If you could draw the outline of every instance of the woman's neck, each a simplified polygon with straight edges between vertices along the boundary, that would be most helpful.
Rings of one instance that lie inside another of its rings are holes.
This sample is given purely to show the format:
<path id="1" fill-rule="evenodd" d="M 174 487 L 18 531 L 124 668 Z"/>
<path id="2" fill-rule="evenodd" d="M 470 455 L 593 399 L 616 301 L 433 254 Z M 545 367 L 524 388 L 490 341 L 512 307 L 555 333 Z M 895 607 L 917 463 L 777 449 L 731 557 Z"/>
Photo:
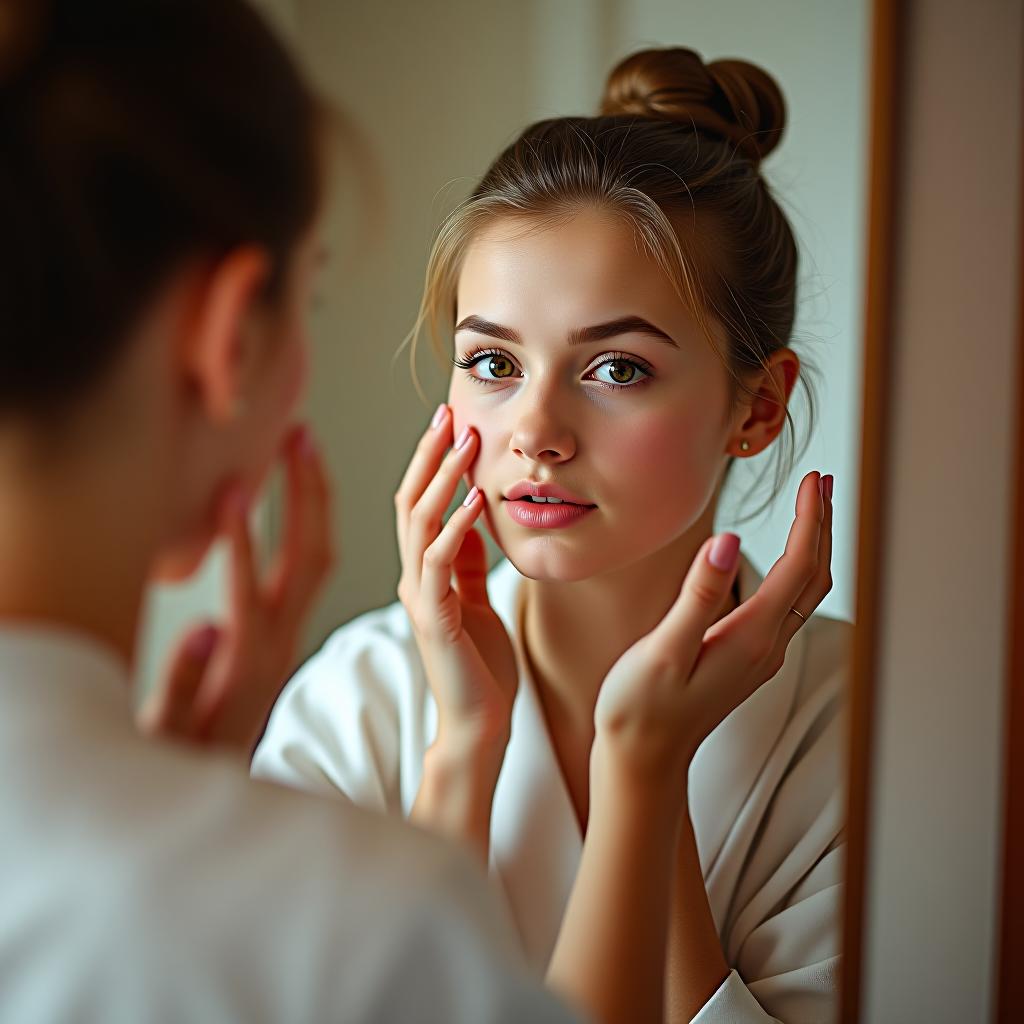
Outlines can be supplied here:
<path id="1" fill-rule="evenodd" d="M 114 452 L 103 458 L 79 457 L 41 466 L 20 441 L 0 436 L 0 622 L 41 622 L 80 630 L 116 651 L 130 670 L 133 660 L 137 629 L 153 547 L 152 520 L 139 506 L 141 485 L 126 466 L 119 465 Z"/>

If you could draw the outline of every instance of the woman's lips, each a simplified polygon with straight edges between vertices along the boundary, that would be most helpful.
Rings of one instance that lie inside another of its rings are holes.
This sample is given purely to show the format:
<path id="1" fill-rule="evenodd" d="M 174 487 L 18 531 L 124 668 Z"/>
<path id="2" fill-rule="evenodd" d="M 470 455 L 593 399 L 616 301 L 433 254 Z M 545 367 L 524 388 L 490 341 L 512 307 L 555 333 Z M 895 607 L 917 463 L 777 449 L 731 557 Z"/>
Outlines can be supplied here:
<path id="1" fill-rule="evenodd" d="M 504 499 L 503 504 L 511 519 L 518 524 L 528 528 L 543 529 L 556 529 L 572 525 L 594 510 L 595 506 L 582 505 L 566 502 L 555 504 L 531 502 L 523 499 L 512 500 Z"/>

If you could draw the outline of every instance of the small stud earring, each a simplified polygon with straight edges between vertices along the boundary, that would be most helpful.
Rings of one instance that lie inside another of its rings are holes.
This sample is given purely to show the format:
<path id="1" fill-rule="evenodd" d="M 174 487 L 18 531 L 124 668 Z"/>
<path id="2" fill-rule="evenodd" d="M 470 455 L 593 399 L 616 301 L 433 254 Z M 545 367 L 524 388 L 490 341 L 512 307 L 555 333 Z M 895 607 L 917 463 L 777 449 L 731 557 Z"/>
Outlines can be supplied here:
<path id="1" fill-rule="evenodd" d="M 740 443 L 739 447 L 742 452 L 746 452 L 750 450 L 750 442 L 744 438 Z"/>

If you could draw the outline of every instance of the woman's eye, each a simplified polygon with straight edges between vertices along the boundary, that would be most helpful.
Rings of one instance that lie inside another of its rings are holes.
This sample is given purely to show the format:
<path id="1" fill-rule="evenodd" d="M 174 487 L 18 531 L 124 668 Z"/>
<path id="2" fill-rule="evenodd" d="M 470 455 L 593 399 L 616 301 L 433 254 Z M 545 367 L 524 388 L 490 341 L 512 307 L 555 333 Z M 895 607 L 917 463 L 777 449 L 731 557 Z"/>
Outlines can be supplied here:
<path id="1" fill-rule="evenodd" d="M 519 371 L 514 361 L 506 354 L 498 350 L 473 353 L 466 357 L 453 360 L 454 365 L 467 371 L 470 378 L 481 383 L 487 383 L 506 380 L 516 376 Z"/>
<path id="2" fill-rule="evenodd" d="M 591 372 L 595 379 L 602 383 L 618 386 L 628 386 L 636 384 L 650 376 L 650 374 L 635 362 L 626 359 L 616 358 L 600 364 Z"/>
<path id="3" fill-rule="evenodd" d="M 482 369 L 486 370 L 485 379 L 488 373 L 492 379 L 503 379 L 512 376 L 515 372 L 515 366 L 507 356 L 501 355 L 492 355 L 481 360 L 477 365 L 478 370 Z"/>

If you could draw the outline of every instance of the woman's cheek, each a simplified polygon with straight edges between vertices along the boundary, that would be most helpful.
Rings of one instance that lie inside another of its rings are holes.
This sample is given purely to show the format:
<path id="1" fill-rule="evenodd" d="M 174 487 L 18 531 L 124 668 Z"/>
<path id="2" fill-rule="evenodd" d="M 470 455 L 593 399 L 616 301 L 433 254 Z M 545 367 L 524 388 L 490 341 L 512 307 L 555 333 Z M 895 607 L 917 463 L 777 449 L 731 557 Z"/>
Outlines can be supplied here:
<path id="1" fill-rule="evenodd" d="M 472 428 L 478 435 L 480 447 L 468 474 L 476 482 L 476 476 L 487 455 L 493 447 L 491 436 L 491 422 L 494 418 L 483 415 L 474 409 L 472 401 L 461 394 L 454 387 L 449 391 L 448 402 L 452 417 L 453 441 L 457 440 L 466 427 Z"/>
<path id="2" fill-rule="evenodd" d="M 674 416 L 640 418 L 619 427 L 603 446 L 605 464 L 613 463 L 621 467 L 621 479 L 632 493 L 631 504 L 685 513 L 694 508 L 701 509 L 713 491 L 715 462 L 707 457 L 716 443 L 708 434 L 707 419 Z"/>

